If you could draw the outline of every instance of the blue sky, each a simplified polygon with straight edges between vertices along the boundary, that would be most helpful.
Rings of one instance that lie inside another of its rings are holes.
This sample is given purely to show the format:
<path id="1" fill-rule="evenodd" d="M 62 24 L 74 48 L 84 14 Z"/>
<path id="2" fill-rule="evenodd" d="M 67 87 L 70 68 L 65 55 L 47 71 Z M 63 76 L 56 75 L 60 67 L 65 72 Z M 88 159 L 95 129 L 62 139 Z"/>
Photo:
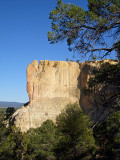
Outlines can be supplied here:
<path id="1" fill-rule="evenodd" d="M 47 33 L 50 29 L 51 24 L 51 20 L 49 20 L 49 12 L 56 7 L 56 0 L 0 0 L 0 101 L 7 101 L 26 102 L 29 100 L 28 97 L 26 87 L 27 89 L 27 84 L 26 69 L 29 64 L 34 60 L 61 60 L 65 61 L 66 58 L 73 59 L 73 53 L 69 52 L 67 46 L 65 42 L 52 45 L 49 44 L 47 37 Z M 63 0 L 63 2 L 69 3 L 73 3 L 79 5 L 85 9 L 87 9 L 87 0 Z"/>
<path id="2" fill-rule="evenodd" d="M 8 101 L 25 102 L 29 101 L 26 88 L 27 86 L 26 67 L 34 60 L 66 60 L 66 58 L 72 59 L 72 53 L 68 51 L 68 48 L 65 42 L 53 45 L 50 45 L 47 38 L 47 33 L 50 29 L 51 24 L 51 20 L 49 20 L 49 12 L 56 7 L 56 0 L 0 0 L 0 101 Z M 82 5 L 85 9 L 87 6 L 87 0 L 82 1 L 78 0 L 74 1 L 75 0 L 64 0 L 64 2 L 74 3 Z"/>

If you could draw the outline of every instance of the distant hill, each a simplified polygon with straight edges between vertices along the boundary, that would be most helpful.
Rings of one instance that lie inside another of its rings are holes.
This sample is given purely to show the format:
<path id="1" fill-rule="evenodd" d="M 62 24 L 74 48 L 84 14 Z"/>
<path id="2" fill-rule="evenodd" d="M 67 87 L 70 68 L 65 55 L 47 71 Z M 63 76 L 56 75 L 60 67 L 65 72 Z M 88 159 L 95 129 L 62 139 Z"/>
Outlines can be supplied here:
<path id="1" fill-rule="evenodd" d="M 24 105 L 24 103 L 14 102 L 8 102 L 0 101 L 0 109 L 1 107 L 4 108 L 10 107 L 19 108 L 23 105 Z"/>

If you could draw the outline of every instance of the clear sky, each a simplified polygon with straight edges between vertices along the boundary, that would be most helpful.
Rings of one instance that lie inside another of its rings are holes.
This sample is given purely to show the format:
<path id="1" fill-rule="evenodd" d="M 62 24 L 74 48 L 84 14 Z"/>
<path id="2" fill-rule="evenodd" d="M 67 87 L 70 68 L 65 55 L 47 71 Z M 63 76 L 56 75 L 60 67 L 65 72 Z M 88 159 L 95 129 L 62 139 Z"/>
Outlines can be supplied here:
<path id="1" fill-rule="evenodd" d="M 27 66 L 34 60 L 61 60 L 65 61 L 66 58 L 73 59 L 72 57 L 73 53 L 69 52 L 66 43 L 59 43 L 53 45 L 49 44 L 47 37 L 47 33 L 50 29 L 51 24 L 51 20 L 49 20 L 49 12 L 55 8 L 57 0 L 0 0 L 0 101 L 5 101 L 28 102 L 27 87 L 27 83 L 26 70 Z M 63 0 L 63 2 L 69 3 L 73 3 L 79 5 L 85 9 L 87 9 L 87 0 Z"/>
<path id="2" fill-rule="evenodd" d="M 50 29 L 51 24 L 51 20 L 49 20 L 49 12 L 56 7 L 56 0 L 0 0 L 0 101 L 8 101 L 25 102 L 29 101 L 26 88 L 27 86 L 26 67 L 34 60 L 66 60 L 66 58 L 72 59 L 72 53 L 68 51 L 68 48 L 65 42 L 53 45 L 50 45 L 47 38 L 47 33 Z M 80 5 L 85 9 L 87 6 L 87 0 L 82 1 L 78 0 L 63 0 L 63 2 L 75 3 Z"/>

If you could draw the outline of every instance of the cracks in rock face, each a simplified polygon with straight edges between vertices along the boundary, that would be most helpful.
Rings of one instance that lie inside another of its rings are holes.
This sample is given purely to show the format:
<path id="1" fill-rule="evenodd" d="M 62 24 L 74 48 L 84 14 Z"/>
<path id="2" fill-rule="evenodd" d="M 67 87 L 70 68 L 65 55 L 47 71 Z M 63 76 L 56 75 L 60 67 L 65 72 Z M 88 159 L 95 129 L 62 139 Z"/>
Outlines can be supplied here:
<path id="1" fill-rule="evenodd" d="M 37 74 L 37 69 L 34 74 L 34 80 Z"/>
<path id="2" fill-rule="evenodd" d="M 45 61 L 43 61 L 42 68 L 42 72 L 45 72 Z"/>

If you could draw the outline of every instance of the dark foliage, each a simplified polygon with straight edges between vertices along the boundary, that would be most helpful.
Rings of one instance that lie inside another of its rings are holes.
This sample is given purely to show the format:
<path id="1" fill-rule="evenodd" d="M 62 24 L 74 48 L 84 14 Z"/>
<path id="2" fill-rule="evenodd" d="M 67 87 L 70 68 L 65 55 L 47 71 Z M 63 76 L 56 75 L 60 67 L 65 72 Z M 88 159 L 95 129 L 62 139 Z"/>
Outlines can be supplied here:
<path id="1" fill-rule="evenodd" d="M 113 159 L 120 159 L 120 111 L 119 111 L 115 113 L 114 113 L 107 117 L 107 119 L 101 123 L 97 125 L 94 129 L 94 135 L 97 143 L 99 147 L 98 152 L 99 157 L 101 157 L 101 159 L 106 159 L 104 160 Z"/>
<path id="2" fill-rule="evenodd" d="M 86 11 L 82 8 L 73 4 L 68 3 L 64 4 L 61 0 L 57 0 L 57 7 L 50 12 L 50 17 L 48 17 L 52 20 L 51 24 L 52 32 L 50 30 L 48 33 L 48 40 L 53 44 L 58 42 L 59 41 L 66 40 L 70 50 L 78 51 L 82 57 L 83 56 L 89 55 L 89 58 L 93 59 L 95 57 L 96 59 L 103 58 L 110 54 L 113 51 L 115 51 L 118 58 L 120 58 L 120 1 L 118 0 L 88 0 L 88 10 Z M 113 43 L 108 43 L 111 42 Z"/>

